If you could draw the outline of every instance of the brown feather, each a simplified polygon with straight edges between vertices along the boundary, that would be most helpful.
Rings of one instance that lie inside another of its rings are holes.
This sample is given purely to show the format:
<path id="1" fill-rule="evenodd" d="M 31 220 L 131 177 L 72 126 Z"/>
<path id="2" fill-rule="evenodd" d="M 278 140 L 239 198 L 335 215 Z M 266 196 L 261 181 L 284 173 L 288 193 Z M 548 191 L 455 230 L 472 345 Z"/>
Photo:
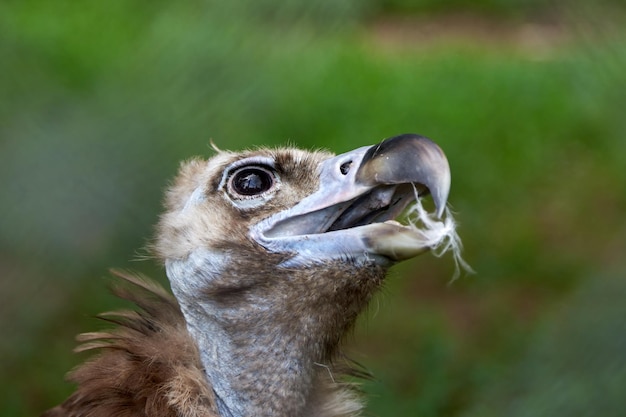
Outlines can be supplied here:
<path id="1" fill-rule="evenodd" d="M 60 405 L 44 413 L 41 417 L 79 417 L 145 417 L 158 416 L 213 417 L 217 416 L 213 392 L 205 378 L 196 343 L 187 331 L 184 319 L 176 300 L 160 286 L 140 276 L 118 271 L 111 272 L 130 285 L 118 286 L 113 290 L 116 295 L 137 304 L 139 310 L 106 313 L 100 317 L 119 326 L 111 330 L 81 334 L 78 338 L 83 344 L 75 349 L 79 352 L 97 349 L 99 354 L 70 373 L 68 378 L 78 385 L 76 392 Z"/>

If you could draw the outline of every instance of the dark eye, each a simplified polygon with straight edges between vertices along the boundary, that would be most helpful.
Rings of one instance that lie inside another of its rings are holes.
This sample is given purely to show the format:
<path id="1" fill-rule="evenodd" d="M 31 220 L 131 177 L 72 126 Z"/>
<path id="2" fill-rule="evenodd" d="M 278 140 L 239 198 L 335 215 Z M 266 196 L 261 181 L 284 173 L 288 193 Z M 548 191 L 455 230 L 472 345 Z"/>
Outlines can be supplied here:
<path id="1" fill-rule="evenodd" d="M 254 166 L 256 167 L 245 167 L 238 170 L 231 176 L 230 185 L 232 191 L 242 196 L 253 196 L 261 194 L 271 189 L 274 184 L 274 176 L 272 172 L 265 168 Z"/>

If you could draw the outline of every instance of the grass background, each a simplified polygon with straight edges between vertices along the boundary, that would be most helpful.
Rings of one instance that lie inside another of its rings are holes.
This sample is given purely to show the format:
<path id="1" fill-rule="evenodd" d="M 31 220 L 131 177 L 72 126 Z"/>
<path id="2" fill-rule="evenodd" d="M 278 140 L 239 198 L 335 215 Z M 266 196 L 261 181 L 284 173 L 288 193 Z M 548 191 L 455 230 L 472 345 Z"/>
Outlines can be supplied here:
<path id="1" fill-rule="evenodd" d="M 426 255 L 394 268 L 385 291 L 375 301 L 349 342 L 351 355 L 371 369 L 377 379 L 364 383 L 370 416 L 622 416 L 626 376 L 626 260 L 626 172 L 624 161 L 626 149 L 626 11 L 619 1 L 546 3 L 530 0 L 435 1 L 421 0 L 317 1 L 157 1 L 137 0 L 83 1 L 6 0 L 0 4 L 0 328 L 0 416 L 36 415 L 73 391 L 62 375 L 85 357 L 71 354 L 74 334 L 101 326 L 92 316 L 120 305 L 106 290 L 108 267 L 132 268 L 165 280 L 161 266 L 137 260 L 159 214 L 161 192 L 182 158 L 210 154 L 208 139 L 227 149 L 290 143 L 306 148 L 324 147 L 338 153 L 404 132 L 418 132 L 436 140 L 447 153 L 454 174 L 450 201 L 457 212 L 467 260 L 478 273 L 451 283 L 452 259 Z"/>

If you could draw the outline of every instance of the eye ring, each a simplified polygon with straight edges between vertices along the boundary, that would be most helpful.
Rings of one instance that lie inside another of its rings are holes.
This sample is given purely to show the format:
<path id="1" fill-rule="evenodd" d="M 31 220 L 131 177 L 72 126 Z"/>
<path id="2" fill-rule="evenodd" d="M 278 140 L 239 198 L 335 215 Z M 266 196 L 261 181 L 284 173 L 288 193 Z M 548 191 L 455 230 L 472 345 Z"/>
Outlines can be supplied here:
<path id="1" fill-rule="evenodd" d="M 229 175 L 228 182 L 228 192 L 233 198 L 240 199 L 252 199 L 266 194 L 274 188 L 277 181 L 276 175 L 274 171 L 267 167 L 259 165 L 246 165 L 238 168 Z"/>

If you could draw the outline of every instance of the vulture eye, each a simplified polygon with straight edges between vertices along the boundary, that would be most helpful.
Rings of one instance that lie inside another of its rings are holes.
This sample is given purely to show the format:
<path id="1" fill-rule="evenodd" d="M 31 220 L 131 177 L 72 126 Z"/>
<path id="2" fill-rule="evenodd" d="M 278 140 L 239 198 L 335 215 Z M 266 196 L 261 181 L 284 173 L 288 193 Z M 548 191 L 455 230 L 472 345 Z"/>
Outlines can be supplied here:
<path id="1" fill-rule="evenodd" d="M 273 179 L 270 173 L 263 169 L 253 167 L 255 168 L 244 168 L 236 172 L 233 176 L 231 183 L 233 190 L 239 194 L 247 196 L 260 194 L 270 189 L 273 184 Z"/>
<path id="2" fill-rule="evenodd" d="M 229 191 L 233 196 L 243 198 L 256 196 L 264 193 L 271 189 L 274 185 L 275 179 L 275 174 L 267 168 L 259 166 L 245 166 L 235 171 L 230 177 L 228 184 Z"/>

